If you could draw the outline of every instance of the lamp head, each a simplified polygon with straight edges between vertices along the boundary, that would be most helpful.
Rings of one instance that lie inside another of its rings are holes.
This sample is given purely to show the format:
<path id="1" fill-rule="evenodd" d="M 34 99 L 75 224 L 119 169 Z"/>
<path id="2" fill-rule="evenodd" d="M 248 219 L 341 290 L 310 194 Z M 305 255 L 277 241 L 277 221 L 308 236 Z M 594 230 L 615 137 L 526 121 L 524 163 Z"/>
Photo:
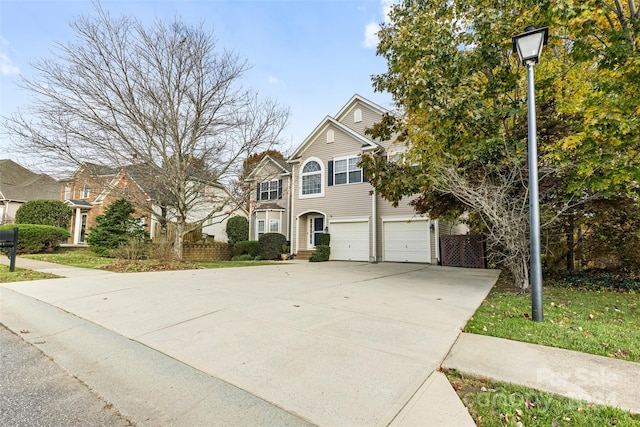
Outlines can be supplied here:
<path id="1" fill-rule="evenodd" d="M 525 65 L 531 61 L 537 63 L 543 47 L 548 41 L 548 27 L 537 29 L 532 26 L 526 28 L 524 33 L 516 35 L 512 37 L 513 47 L 513 51 L 518 53 L 523 65 Z"/>

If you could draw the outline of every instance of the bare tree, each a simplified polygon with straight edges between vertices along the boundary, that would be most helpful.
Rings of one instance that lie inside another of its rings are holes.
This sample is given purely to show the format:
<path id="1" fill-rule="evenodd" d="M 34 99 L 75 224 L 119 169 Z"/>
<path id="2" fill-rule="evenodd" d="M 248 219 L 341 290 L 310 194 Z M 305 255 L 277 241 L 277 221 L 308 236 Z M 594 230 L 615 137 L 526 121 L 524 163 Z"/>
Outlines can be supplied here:
<path id="1" fill-rule="evenodd" d="M 19 149 L 49 159 L 79 165 L 86 163 L 108 166 L 134 165 L 139 185 L 154 187 L 148 193 L 153 199 L 155 210 L 146 200 L 134 201 L 139 208 L 148 209 L 161 220 L 173 223 L 176 229 L 174 245 L 175 255 L 181 259 L 183 236 L 189 231 L 188 220 L 193 212 L 207 210 L 200 222 L 220 214 L 228 198 L 200 197 L 203 185 L 226 182 L 239 173 L 243 160 L 254 152 L 267 150 L 276 144 L 288 118 L 289 110 L 270 100 L 260 100 L 255 93 L 240 86 L 240 80 L 249 66 L 234 53 L 218 48 L 214 38 L 200 26 L 189 26 L 177 18 L 169 24 L 158 21 L 148 28 L 138 21 L 127 17 L 113 18 L 98 5 L 95 16 L 80 16 L 71 23 L 77 37 L 73 42 L 55 44 L 54 57 L 33 63 L 36 78 L 22 80 L 22 86 L 35 96 L 27 115 L 20 112 L 4 120 L 5 127 L 16 141 Z"/>

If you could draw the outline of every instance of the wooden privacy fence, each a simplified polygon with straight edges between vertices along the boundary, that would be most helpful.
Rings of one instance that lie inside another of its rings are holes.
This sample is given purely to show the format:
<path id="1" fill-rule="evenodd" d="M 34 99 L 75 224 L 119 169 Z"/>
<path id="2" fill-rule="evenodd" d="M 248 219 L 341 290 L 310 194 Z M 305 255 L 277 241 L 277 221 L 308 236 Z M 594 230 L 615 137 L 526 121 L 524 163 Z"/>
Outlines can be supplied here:
<path id="1" fill-rule="evenodd" d="M 192 224 L 188 224 L 186 228 L 195 228 L 184 236 L 183 241 L 186 243 L 196 243 L 202 241 L 203 237 L 202 232 L 202 225 L 195 226 Z M 162 230 L 160 226 L 156 227 L 155 234 L 152 238 L 156 241 L 162 241 L 163 237 L 167 242 L 173 242 L 175 238 L 175 226 L 168 222 L 166 230 L 166 236 L 163 236 Z"/>
<path id="2" fill-rule="evenodd" d="M 482 235 L 440 235 L 441 260 L 442 266 L 447 266 L 471 268 L 486 268 L 485 247 L 484 239 Z"/>

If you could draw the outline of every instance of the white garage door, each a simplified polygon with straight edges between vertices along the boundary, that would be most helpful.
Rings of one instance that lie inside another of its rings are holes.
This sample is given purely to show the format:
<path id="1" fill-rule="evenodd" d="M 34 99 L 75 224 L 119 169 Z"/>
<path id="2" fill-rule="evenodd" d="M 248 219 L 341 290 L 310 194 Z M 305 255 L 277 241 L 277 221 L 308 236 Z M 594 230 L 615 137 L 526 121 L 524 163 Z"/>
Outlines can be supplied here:
<path id="1" fill-rule="evenodd" d="M 367 221 L 359 221 L 357 222 L 331 222 L 329 226 L 331 238 L 330 242 L 331 250 L 330 259 L 335 260 L 369 261 L 369 225 Z"/>
<path id="2" fill-rule="evenodd" d="M 384 260 L 394 262 L 413 262 L 430 263 L 431 259 L 430 250 L 429 221 L 423 220 L 415 220 L 410 222 L 404 221 L 384 221 Z"/>

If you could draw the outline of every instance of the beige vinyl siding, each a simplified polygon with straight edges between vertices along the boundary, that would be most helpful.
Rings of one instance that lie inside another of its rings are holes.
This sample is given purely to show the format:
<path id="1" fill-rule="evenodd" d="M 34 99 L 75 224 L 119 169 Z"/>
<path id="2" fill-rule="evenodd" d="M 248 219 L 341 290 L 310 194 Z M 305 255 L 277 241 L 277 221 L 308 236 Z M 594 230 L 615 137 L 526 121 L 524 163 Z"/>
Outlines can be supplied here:
<path id="1" fill-rule="evenodd" d="M 343 124 L 361 135 L 365 135 L 365 129 L 380 121 L 383 116 L 378 112 L 373 110 L 368 106 L 360 102 L 356 102 L 349 108 L 345 112 L 342 116 L 335 118 Z M 360 109 L 362 114 L 361 113 L 362 120 L 359 122 L 354 122 L 354 113 L 356 109 Z"/>
<path id="2" fill-rule="evenodd" d="M 255 175 L 255 180 L 252 184 L 249 196 L 251 207 L 251 214 L 249 220 L 249 236 L 250 240 L 255 239 L 256 233 L 256 219 L 266 219 L 267 215 L 265 211 L 255 211 L 263 203 L 275 203 L 284 208 L 285 210 L 282 214 L 282 219 L 280 222 L 280 233 L 284 235 L 288 240 L 290 239 L 289 232 L 290 228 L 289 225 L 290 217 L 289 213 L 290 207 L 290 176 L 282 176 L 282 170 L 272 163 L 268 163 Z M 278 180 L 282 178 L 282 198 L 268 201 L 257 201 L 257 186 L 262 182 L 274 180 Z M 268 211 L 268 219 L 279 218 L 279 211 Z M 269 226 L 267 220 L 266 227 L 266 232 L 268 232 Z"/>

